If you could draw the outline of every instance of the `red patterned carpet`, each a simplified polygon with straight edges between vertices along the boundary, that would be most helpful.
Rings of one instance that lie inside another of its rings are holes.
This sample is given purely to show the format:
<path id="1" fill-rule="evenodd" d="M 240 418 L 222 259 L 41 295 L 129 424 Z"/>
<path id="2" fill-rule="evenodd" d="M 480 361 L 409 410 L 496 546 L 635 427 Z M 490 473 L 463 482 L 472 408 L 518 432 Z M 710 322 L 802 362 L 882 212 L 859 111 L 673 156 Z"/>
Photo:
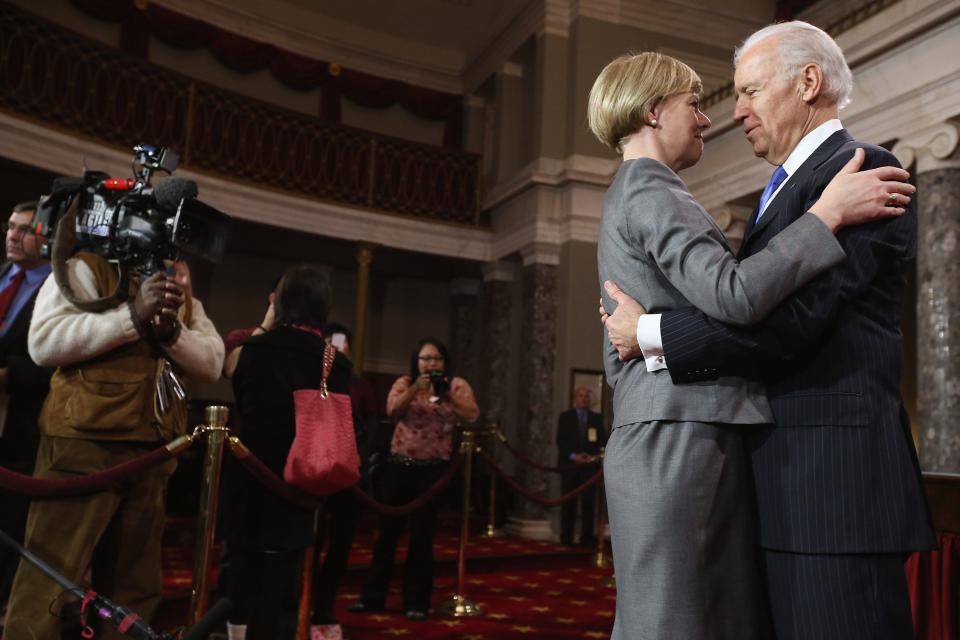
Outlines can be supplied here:
<path id="1" fill-rule="evenodd" d="M 435 613 L 424 622 L 409 622 L 402 613 L 399 589 L 400 570 L 396 572 L 386 611 L 369 614 L 350 614 L 346 609 L 359 598 L 359 591 L 370 561 L 375 532 L 372 522 L 362 527 L 354 543 L 350 564 L 337 604 L 337 614 L 348 640 L 368 640 L 386 638 L 473 640 L 608 638 L 612 629 L 616 590 L 604 584 L 612 571 L 594 567 L 594 554 L 587 550 L 509 537 L 486 539 L 476 535 L 469 544 L 466 594 L 482 607 L 483 615 L 476 618 L 447 618 Z M 193 544 L 192 521 L 172 521 L 165 535 L 165 603 L 155 627 L 162 630 L 183 622 L 178 620 L 189 596 Z M 435 552 L 437 566 L 433 604 L 435 608 L 455 590 L 457 524 L 453 516 L 443 518 L 436 540 Z M 397 558 L 401 562 L 407 550 L 402 542 Z"/>
<path id="2" fill-rule="evenodd" d="M 473 574 L 465 591 L 483 610 L 484 616 L 467 619 L 450 619 L 435 615 L 423 622 L 408 622 L 400 610 L 400 596 L 395 592 L 388 601 L 388 610 L 378 614 L 349 614 L 345 608 L 359 596 L 356 588 L 345 588 L 338 610 L 338 617 L 349 640 L 370 640 L 384 638 L 487 640 L 586 638 L 609 638 L 612 629 L 615 599 L 615 590 L 603 584 L 611 571 L 589 567 L 592 556 L 567 556 L 561 560 L 542 558 L 543 569 L 526 568 Z M 435 606 L 454 590 L 454 577 L 445 576 L 437 580 L 434 602 Z"/>

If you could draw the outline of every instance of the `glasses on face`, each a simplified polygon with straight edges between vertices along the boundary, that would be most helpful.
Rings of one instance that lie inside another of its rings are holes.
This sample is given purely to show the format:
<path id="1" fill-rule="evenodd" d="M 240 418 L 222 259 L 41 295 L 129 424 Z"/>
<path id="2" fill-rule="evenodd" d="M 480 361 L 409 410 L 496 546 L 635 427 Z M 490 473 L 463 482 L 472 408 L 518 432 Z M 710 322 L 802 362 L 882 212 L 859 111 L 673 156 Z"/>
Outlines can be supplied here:
<path id="1" fill-rule="evenodd" d="M 444 362 L 444 357 L 440 355 L 430 355 L 428 356 L 419 356 L 418 359 L 425 362 Z"/>
<path id="2" fill-rule="evenodd" d="M 13 235 L 22 237 L 32 233 L 34 228 L 32 223 L 23 224 L 9 223 L 3 223 L 2 228 L 4 233 L 8 234 L 12 233 Z"/>

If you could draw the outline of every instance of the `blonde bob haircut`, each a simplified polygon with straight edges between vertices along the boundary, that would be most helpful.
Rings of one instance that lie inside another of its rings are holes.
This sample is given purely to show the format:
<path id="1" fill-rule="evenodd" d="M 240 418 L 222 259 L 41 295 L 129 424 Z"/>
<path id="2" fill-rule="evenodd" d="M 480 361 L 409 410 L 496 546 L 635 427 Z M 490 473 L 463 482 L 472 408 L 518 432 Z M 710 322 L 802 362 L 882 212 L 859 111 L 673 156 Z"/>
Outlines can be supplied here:
<path id="1" fill-rule="evenodd" d="M 589 128 L 599 141 L 616 152 L 622 155 L 622 141 L 648 123 L 649 114 L 661 100 L 678 93 L 693 92 L 699 94 L 702 90 L 701 80 L 694 70 L 684 63 L 672 57 L 654 52 L 642 52 L 620 56 L 612 61 L 601 71 L 590 92 L 588 106 L 588 120 Z"/>

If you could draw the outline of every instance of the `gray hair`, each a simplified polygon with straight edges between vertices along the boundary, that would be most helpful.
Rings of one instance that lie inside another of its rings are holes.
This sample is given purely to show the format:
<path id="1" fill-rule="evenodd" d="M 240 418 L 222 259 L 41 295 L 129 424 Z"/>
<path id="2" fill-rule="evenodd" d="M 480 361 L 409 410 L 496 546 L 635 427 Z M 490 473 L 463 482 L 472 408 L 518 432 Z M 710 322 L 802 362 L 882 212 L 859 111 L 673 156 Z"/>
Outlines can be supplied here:
<path id="1" fill-rule="evenodd" d="M 827 33 L 815 26 L 803 21 L 792 21 L 767 26 L 752 34 L 734 52 L 734 66 L 738 65 L 744 54 L 761 41 L 774 36 L 779 37 L 777 49 L 780 60 L 780 73 L 782 77 L 791 79 L 797 76 L 805 65 L 812 63 L 817 64 L 823 72 L 824 86 L 823 92 L 826 97 L 833 100 L 841 110 L 850 103 L 853 86 L 852 73 L 839 46 Z"/>

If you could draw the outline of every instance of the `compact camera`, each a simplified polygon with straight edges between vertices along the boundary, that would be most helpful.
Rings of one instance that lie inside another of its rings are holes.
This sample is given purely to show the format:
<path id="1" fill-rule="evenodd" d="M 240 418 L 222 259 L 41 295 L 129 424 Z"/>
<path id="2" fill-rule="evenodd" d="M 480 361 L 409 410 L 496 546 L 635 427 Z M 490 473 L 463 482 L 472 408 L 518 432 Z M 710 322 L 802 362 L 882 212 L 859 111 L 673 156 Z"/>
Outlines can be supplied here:
<path id="1" fill-rule="evenodd" d="M 448 393 L 450 384 L 449 383 L 449 379 L 443 371 L 437 370 L 432 370 L 428 373 L 433 390 L 434 395 L 442 397 Z"/>

